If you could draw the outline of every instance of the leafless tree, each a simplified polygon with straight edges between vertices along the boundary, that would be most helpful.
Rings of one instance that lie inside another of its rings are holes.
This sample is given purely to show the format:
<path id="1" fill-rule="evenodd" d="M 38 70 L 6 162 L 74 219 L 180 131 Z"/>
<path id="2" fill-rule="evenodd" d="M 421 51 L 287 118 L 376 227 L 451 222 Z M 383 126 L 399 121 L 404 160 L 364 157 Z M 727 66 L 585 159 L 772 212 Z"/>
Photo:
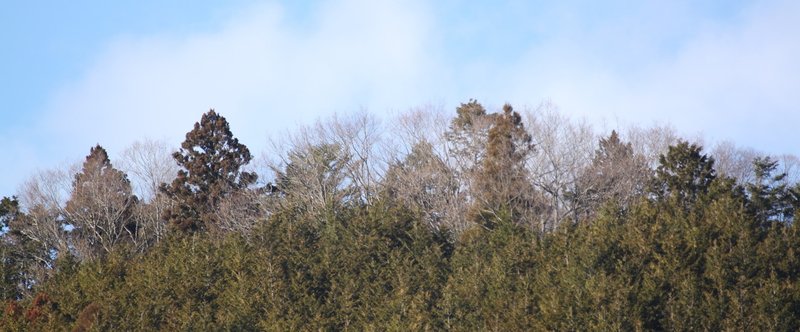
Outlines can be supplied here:
<path id="1" fill-rule="evenodd" d="M 113 167 L 105 150 L 99 145 L 92 148 L 83 165 L 82 169 L 75 175 L 70 196 L 64 209 L 66 218 L 76 228 L 73 232 L 75 241 L 74 246 L 80 257 L 87 259 L 100 257 L 110 252 L 123 243 L 137 244 L 137 227 L 133 214 L 133 210 L 138 200 L 132 193 L 130 182 L 124 172 Z"/>
<path id="2" fill-rule="evenodd" d="M 545 103 L 532 111 L 525 112 L 526 126 L 531 134 L 536 150 L 527 163 L 534 185 L 543 192 L 548 201 L 550 217 L 545 218 L 541 231 L 557 228 L 562 223 L 566 220 L 576 218 L 578 209 L 581 205 L 579 199 L 586 196 L 587 192 L 590 188 L 580 185 L 580 179 L 585 170 L 591 163 L 595 145 L 596 137 L 591 127 L 583 121 L 575 121 L 561 114 L 553 104 Z"/>
<path id="3" fill-rule="evenodd" d="M 429 105 L 427 106 L 413 108 L 405 112 L 399 113 L 394 115 L 389 122 L 391 125 L 387 128 L 388 137 L 384 137 L 384 141 L 389 149 L 387 163 L 393 163 L 401 160 L 411 153 L 418 144 L 423 143 L 431 145 L 433 152 L 442 159 L 446 159 L 447 151 L 447 147 L 446 132 L 451 121 L 452 115 L 437 107 Z"/>
<path id="4" fill-rule="evenodd" d="M 215 231 L 230 232 L 234 232 L 245 235 L 249 235 L 254 226 L 259 222 L 264 220 L 271 215 L 271 211 L 270 207 L 276 204 L 271 204 L 275 197 L 266 189 L 260 188 L 254 188 L 240 191 L 232 194 L 224 198 L 220 201 L 216 212 L 218 223 L 214 225 Z"/>
<path id="5" fill-rule="evenodd" d="M 765 155 L 753 149 L 737 147 L 732 141 L 723 141 L 716 144 L 710 153 L 715 158 L 715 167 L 718 174 L 730 177 L 735 179 L 741 184 L 755 181 L 755 160 L 760 157 L 765 157 Z"/>
<path id="6" fill-rule="evenodd" d="M 676 144 L 679 137 L 674 128 L 669 125 L 655 125 L 651 127 L 645 127 L 633 126 L 629 127 L 621 133 L 621 138 L 631 144 L 635 155 L 642 156 L 649 167 L 654 169 L 658 166 L 660 155 L 665 154 L 668 150 L 669 146 Z"/>
<path id="7" fill-rule="evenodd" d="M 162 183 L 170 183 L 179 169 L 172 155 L 176 151 L 164 141 L 158 140 L 145 139 L 140 141 L 136 141 L 124 150 L 120 155 L 117 162 L 119 169 L 126 173 L 129 177 L 137 195 L 141 200 L 149 202 L 154 199 L 159 192 L 159 188 Z"/>
<path id="8" fill-rule="evenodd" d="M 139 251 L 161 241 L 166 235 L 168 230 L 167 223 L 162 217 L 166 209 L 170 207 L 173 202 L 162 194 L 159 189 L 162 183 L 171 183 L 178 171 L 178 166 L 171 154 L 176 151 L 165 142 L 160 140 L 145 139 L 135 142 L 121 153 L 119 159 L 119 169 L 127 173 L 136 192 L 142 202 L 136 205 L 134 211 L 134 219 L 137 224 L 137 235 Z"/>
<path id="9" fill-rule="evenodd" d="M 163 194 L 158 193 L 148 201 L 136 204 L 133 211 L 133 220 L 136 224 L 137 236 L 136 234 L 137 244 L 137 250 L 141 251 L 159 242 L 167 236 L 168 230 L 168 224 L 162 217 L 165 210 L 175 203 Z"/>
<path id="10" fill-rule="evenodd" d="M 800 159 L 797 155 L 791 154 L 784 154 L 776 157 L 780 164 L 780 171 L 786 174 L 786 180 L 788 184 L 795 185 L 800 183 Z"/>
<path id="11" fill-rule="evenodd" d="M 27 217 L 16 220 L 10 227 L 18 232 L 28 240 L 36 245 L 39 249 L 32 253 L 41 266 L 49 266 L 55 256 L 69 252 L 70 247 L 64 208 L 65 203 L 70 191 L 70 175 L 78 166 L 68 166 L 55 169 L 40 171 L 31 176 L 19 189 L 18 193 L 23 211 Z"/>
<path id="12" fill-rule="evenodd" d="M 346 150 L 347 159 L 345 161 L 344 168 L 350 181 L 357 192 L 358 198 L 369 205 L 378 190 L 378 186 L 385 171 L 386 165 L 380 155 L 385 152 L 382 140 L 383 129 L 379 120 L 368 113 L 362 112 L 346 117 L 335 116 L 325 123 L 318 123 L 318 132 L 322 134 L 328 144 L 332 143 Z"/>
<path id="13" fill-rule="evenodd" d="M 444 228 L 456 231 L 462 231 L 465 227 L 463 215 L 466 210 L 464 203 L 464 192 L 459 190 L 459 182 L 452 170 L 441 158 L 434 153 L 432 145 L 422 140 L 404 160 L 393 165 L 387 173 L 384 183 L 385 191 L 394 199 L 421 214 L 432 229 L 437 230 Z"/>
<path id="14" fill-rule="evenodd" d="M 579 207 L 576 211 L 576 218 L 581 215 L 590 220 L 604 203 L 612 201 L 622 208 L 627 208 L 639 197 L 645 193 L 652 175 L 652 171 L 648 166 L 643 156 L 634 153 L 632 144 L 622 141 L 616 131 L 612 131 L 610 135 L 599 140 L 599 147 L 595 152 L 591 164 L 581 175 L 579 183 L 580 195 L 575 197 Z"/>
<path id="15" fill-rule="evenodd" d="M 389 161 L 390 167 L 383 182 L 384 191 L 407 206 L 423 214 L 430 227 L 434 229 L 446 228 L 459 233 L 469 225 L 464 217 L 469 207 L 467 200 L 468 180 L 457 175 L 456 166 L 463 164 L 459 158 L 453 154 L 446 136 L 452 116 L 433 106 L 424 106 L 396 115 L 391 122 L 393 126 L 389 130 L 392 150 Z M 468 172 L 461 170 L 461 176 Z"/>

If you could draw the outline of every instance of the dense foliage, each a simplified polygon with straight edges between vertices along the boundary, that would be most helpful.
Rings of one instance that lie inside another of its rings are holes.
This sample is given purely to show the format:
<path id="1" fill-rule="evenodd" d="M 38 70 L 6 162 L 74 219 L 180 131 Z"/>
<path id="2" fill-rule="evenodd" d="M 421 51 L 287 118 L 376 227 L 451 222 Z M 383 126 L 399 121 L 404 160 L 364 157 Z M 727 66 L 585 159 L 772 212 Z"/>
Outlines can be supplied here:
<path id="1" fill-rule="evenodd" d="M 190 134 L 202 129 L 212 117 L 227 143 L 219 143 L 218 136 L 187 135 L 187 142 L 175 157 L 182 169 L 162 195 L 143 202 L 131 195 L 130 181 L 108 161 L 105 150 L 95 146 L 75 178 L 65 209 L 27 191 L 21 205 L 17 198 L 5 198 L 0 205 L 0 219 L 4 228 L 0 250 L 0 292 L 6 302 L 0 317 L 2 330 L 451 330 L 800 330 L 800 228 L 795 221 L 799 190 L 778 167 L 776 159 L 755 158 L 752 179 L 742 179 L 716 169 L 715 159 L 696 144 L 674 141 L 655 162 L 615 132 L 598 140 L 586 163 L 556 192 L 535 171 L 533 155 L 552 151 L 510 106 L 490 115 L 474 100 L 459 108 L 457 116 L 442 134 L 450 153 L 439 153 L 437 143 L 423 138 L 409 145 L 409 153 L 396 156 L 377 181 L 370 180 L 370 154 L 346 139 L 370 132 L 360 127 L 341 135 L 293 142 L 282 164 L 273 164 L 275 183 L 253 184 L 256 176 L 239 169 L 251 159 L 245 147 L 233 139 L 223 117 L 211 111 Z M 150 209 L 165 206 L 161 223 L 173 222 L 163 239 L 148 239 Z"/>

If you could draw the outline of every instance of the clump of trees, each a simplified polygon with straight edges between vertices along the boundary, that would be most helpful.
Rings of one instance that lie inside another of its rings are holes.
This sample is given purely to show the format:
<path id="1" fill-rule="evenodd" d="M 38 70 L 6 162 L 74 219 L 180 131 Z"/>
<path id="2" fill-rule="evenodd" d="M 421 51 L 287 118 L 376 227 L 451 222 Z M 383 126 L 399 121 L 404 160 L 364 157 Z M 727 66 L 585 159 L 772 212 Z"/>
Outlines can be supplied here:
<path id="1" fill-rule="evenodd" d="M 558 114 L 548 105 L 519 113 L 508 104 L 493 114 L 473 99 L 457 107 L 455 115 L 421 108 L 399 115 L 386 126 L 368 114 L 336 117 L 282 136 L 255 174 L 250 151 L 234 137 L 225 118 L 213 110 L 205 113 L 176 152 L 157 141 L 136 142 L 113 163 L 103 146 L 92 147 L 83 164 L 34 174 L 17 195 L 0 200 L 0 295 L 4 301 L 0 327 L 8 330 L 445 330 L 800 330 L 800 265 L 797 217 L 800 194 L 797 157 L 769 156 L 724 142 L 708 153 L 699 144 L 680 139 L 669 127 L 635 128 L 596 135 L 591 127 Z"/>

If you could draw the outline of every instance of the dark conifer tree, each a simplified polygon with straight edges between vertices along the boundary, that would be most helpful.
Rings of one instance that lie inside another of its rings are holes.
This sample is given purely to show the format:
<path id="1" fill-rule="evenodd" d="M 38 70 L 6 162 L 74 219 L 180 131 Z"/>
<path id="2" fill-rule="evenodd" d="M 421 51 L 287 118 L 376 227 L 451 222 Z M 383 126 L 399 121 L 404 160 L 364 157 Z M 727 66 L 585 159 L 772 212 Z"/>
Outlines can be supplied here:
<path id="1" fill-rule="evenodd" d="M 0 230 L 5 228 L 9 226 L 9 222 L 19 213 L 19 203 L 16 197 L 3 197 L 0 201 Z"/>
<path id="2" fill-rule="evenodd" d="M 21 283 L 22 269 L 19 247 L 14 245 L 7 228 L 14 219 L 18 218 L 19 213 L 19 204 L 16 197 L 3 197 L 0 201 L 0 300 L 16 299 L 19 295 L 19 286 Z"/>
<path id="3" fill-rule="evenodd" d="M 751 211 L 759 222 L 764 223 L 771 221 L 791 221 L 798 203 L 798 197 L 797 192 L 788 187 L 786 179 L 787 173 L 777 173 L 778 162 L 769 157 L 759 157 L 753 161 L 755 180 L 751 183 L 746 184 L 746 189 L 749 196 L 749 206 Z"/>
<path id="4" fill-rule="evenodd" d="M 716 178 L 716 173 L 714 167 L 714 159 L 702 153 L 702 147 L 681 140 L 677 145 L 670 146 L 667 154 L 659 157 L 660 164 L 657 169 L 654 190 L 655 194 L 663 198 L 671 198 L 683 203 L 684 207 L 689 208 L 694 204 L 701 195 L 707 193 L 712 183 Z"/>
<path id="5" fill-rule="evenodd" d="M 177 177 L 170 185 L 162 184 L 162 191 L 175 201 L 173 206 L 165 211 L 164 218 L 179 229 L 185 231 L 195 231 L 202 230 L 215 222 L 214 212 L 222 198 L 245 188 L 256 181 L 257 175 L 240 169 L 251 161 L 250 151 L 234 137 L 225 118 L 212 109 L 203 115 L 200 122 L 195 124 L 194 129 L 186 134 L 186 139 L 179 150 L 172 155 L 182 169 L 178 171 Z"/>

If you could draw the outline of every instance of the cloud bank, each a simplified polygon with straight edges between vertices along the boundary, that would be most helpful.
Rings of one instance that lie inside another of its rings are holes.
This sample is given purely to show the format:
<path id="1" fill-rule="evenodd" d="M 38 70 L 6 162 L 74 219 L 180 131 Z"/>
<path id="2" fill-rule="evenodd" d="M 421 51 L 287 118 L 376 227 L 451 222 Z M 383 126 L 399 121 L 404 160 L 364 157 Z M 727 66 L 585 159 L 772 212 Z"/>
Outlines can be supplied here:
<path id="1" fill-rule="evenodd" d="M 204 111 L 214 107 L 231 121 L 233 132 L 257 153 L 269 136 L 329 114 L 365 108 L 377 113 L 404 109 L 432 102 L 451 107 L 475 97 L 489 105 L 512 104 L 534 106 L 547 98 L 561 107 L 564 112 L 598 122 L 635 123 L 670 122 L 689 133 L 702 131 L 712 139 L 730 139 L 770 152 L 800 153 L 790 142 L 800 138 L 792 125 L 800 122 L 800 40 L 792 33 L 800 30 L 800 5 L 790 0 L 745 4 L 719 18 L 714 7 L 698 12 L 693 1 L 634 5 L 612 2 L 599 9 L 587 4 L 532 5 L 504 4 L 446 14 L 450 9 L 468 4 L 446 2 L 436 5 L 421 1 L 391 1 L 331 0 L 314 5 L 301 17 L 292 14 L 288 7 L 274 1 L 241 9 L 218 31 L 196 34 L 131 36 L 114 40 L 82 75 L 53 93 L 38 123 L 13 143 L 17 150 L 30 150 L 1 182 L 13 186 L 33 168 L 52 166 L 63 159 L 77 160 L 98 142 L 113 154 L 142 137 L 165 138 L 176 146 Z M 497 21 L 507 14 L 508 23 Z"/>

